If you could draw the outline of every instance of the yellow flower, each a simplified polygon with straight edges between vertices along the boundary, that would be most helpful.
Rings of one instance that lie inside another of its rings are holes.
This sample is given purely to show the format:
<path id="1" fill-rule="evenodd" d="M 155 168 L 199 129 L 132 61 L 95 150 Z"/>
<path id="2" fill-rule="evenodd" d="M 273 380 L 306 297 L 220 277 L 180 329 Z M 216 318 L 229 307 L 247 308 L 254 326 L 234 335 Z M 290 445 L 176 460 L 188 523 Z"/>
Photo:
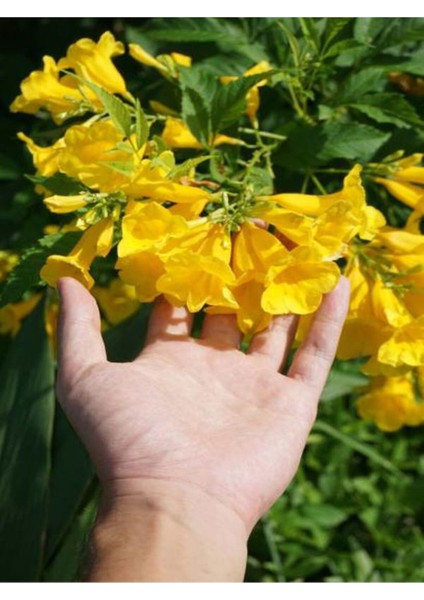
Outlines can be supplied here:
<path id="1" fill-rule="evenodd" d="M 98 121 L 88 127 L 84 125 L 75 125 L 69 128 L 64 137 L 64 148 L 61 152 L 59 159 L 59 165 L 60 171 L 71 177 L 78 179 L 87 186 L 105 193 L 113 192 L 120 188 L 124 183 L 128 181 L 131 174 L 130 170 L 135 167 L 136 163 L 142 155 L 142 149 L 138 157 L 123 149 L 117 149 L 117 144 L 121 143 L 123 136 L 115 127 L 111 121 Z M 127 176 L 119 170 L 120 165 L 123 169 L 130 168 Z M 129 143 L 125 141 L 124 146 L 130 147 Z"/>
<path id="2" fill-rule="evenodd" d="M 72 277 L 76 279 L 86 287 L 90 288 L 94 285 L 94 280 L 89 272 L 91 264 L 97 256 L 102 257 L 107 256 L 113 244 L 113 219 L 108 218 L 100 221 L 85 231 L 78 243 L 73 249 L 68 256 L 50 255 L 40 272 L 40 277 L 50 285 L 54 287 L 61 277 Z"/>
<path id="3" fill-rule="evenodd" d="M 212 258 L 217 261 L 228 263 L 230 259 L 231 249 L 229 237 L 222 226 L 212 224 L 205 220 L 199 223 L 188 223 L 181 217 L 173 214 L 167 209 L 154 202 L 132 205 L 123 220 L 122 233 L 122 239 L 118 247 L 119 260 L 116 266 L 120 271 L 120 278 L 126 283 L 135 286 L 138 299 L 143 302 L 150 302 L 161 293 L 157 285 L 159 278 L 167 273 L 167 262 L 173 257 L 180 254 L 201 255 L 205 258 Z"/>
<path id="4" fill-rule="evenodd" d="M 118 279 L 114 279 L 105 287 L 96 286 L 91 290 L 108 322 L 113 325 L 118 324 L 126 319 L 136 312 L 141 305 L 136 298 L 135 288 L 125 284 Z"/>
<path id="5" fill-rule="evenodd" d="M 388 171 L 388 177 L 374 177 L 374 181 L 384 186 L 390 194 L 400 201 L 413 209 L 418 210 L 424 215 L 424 166 L 418 166 L 422 163 L 423 154 L 417 153 L 408 157 L 383 165 Z"/>
<path id="6" fill-rule="evenodd" d="M 235 236 L 231 264 L 237 279 L 231 290 L 239 308 L 212 307 L 205 310 L 211 314 L 236 314 L 238 326 L 241 331 L 249 336 L 267 327 L 272 319 L 272 315 L 264 311 L 261 305 L 261 299 L 265 289 L 264 281 L 267 273 L 271 266 L 286 256 L 287 251 L 279 241 L 270 233 L 252 223 L 247 222 L 242 225 L 240 232 Z"/>
<path id="7" fill-rule="evenodd" d="M 97 43 L 90 39 L 84 38 L 79 40 L 68 48 L 66 57 L 61 59 L 58 64 L 58 69 L 73 69 L 78 76 L 95 84 L 112 93 L 117 93 L 125 96 L 129 95 L 126 89 L 125 82 L 110 58 L 124 54 L 125 50 L 123 43 L 116 41 L 112 33 L 107 31 L 103 33 Z"/>
<path id="8" fill-rule="evenodd" d="M 43 108 L 50 112 L 55 123 L 61 124 L 66 119 L 72 116 L 81 115 L 91 107 L 101 111 L 102 105 L 93 92 L 86 86 L 82 86 L 84 94 L 79 90 L 80 84 L 76 78 L 68 75 L 60 77 L 60 70 L 52 57 L 46 55 L 43 59 L 44 66 L 43 71 L 33 71 L 21 84 L 21 90 L 22 94 L 15 99 L 10 108 L 12 112 L 21 112 L 32 114 Z"/>
<path id="9" fill-rule="evenodd" d="M 340 275 L 339 269 L 335 263 L 322 261 L 319 254 L 306 247 L 299 247 L 287 253 L 286 257 L 270 268 L 265 279 L 266 289 L 262 297 L 261 305 L 264 310 L 271 314 L 286 314 L 291 313 L 300 315 L 314 312 L 320 305 L 323 294 L 330 292 L 336 285 Z"/>
<path id="10" fill-rule="evenodd" d="M 32 312 L 41 297 L 39 293 L 26 300 L 16 303 L 6 305 L 0 309 L 0 335 L 10 335 L 15 336 L 18 332 L 21 326 L 22 321 L 26 316 Z"/>
<path id="11" fill-rule="evenodd" d="M 19 261 L 18 255 L 12 252 L 6 250 L 0 250 L 0 282 L 7 278 L 8 274 L 10 273 Z"/>
<path id="12" fill-rule="evenodd" d="M 69 47 L 67 56 L 59 60 L 57 64 L 53 58 L 47 55 L 43 59 L 44 67 L 42 71 L 33 71 L 21 84 L 21 95 L 16 98 L 11 106 L 12 112 L 23 112 L 31 114 L 35 114 L 39 109 L 43 108 L 50 112 L 54 121 L 59 124 L 68 118 L 74 116 L 78 116 L 88 111 L 99 112 L 103 110 L 103 106 L 93 91 L 77 78 L 81 77 L 113 93 L 119 93 L 129 96 L 123 79 L 112 63 L 111 57 L 124 53 L 123 43 L 116 42 L 111 32 L 105 32 L 97 43 L 88 39 L 82 39 Z M 73 69 L 78 77 L 68 74 L 60 76 L 61 69 Z"/>
<path id="13" fill-rule="evenodd" d="M 420 317 L 396 329 L 390 339 L 381 345 L 378 351 L 377 357 L 380 362 L 396 367 L 407 365 L 413 367 L 424 366 L 424 317 Z"/>
<path id="14" fill-rule="evenodd" d="M 179 237 L 188 230 L 187 222 L 181 217 L 172 215 L 170 211 L 155 202 L 137 203 L 128 210 L 122 221 L 122 239 L 118 246 L 118 253 L 119 257 L 123 257 L 154 248 L 159 251 L 164 247 L 170 238 Z"/>
<path id="15" fill-rule="evenodd" d="M 171 257 L 166 261 L 165 266 L 166 273 L 160 277 L 157 283 L 157 290 L 162 293 L 175 305 L 186 305 L 189 311 L 198 312 L 206 304 L 237 308 L 237 303 L 230 289 L 231 284 L 235 283 L 235 277 L 228 264 L 213 256 L 207 256 L 189 251 Z"/>
<path id="16" fill-rule="evenodd" d="M 274 203 L 293 213 L 310 217 L 315 217 L 315 221 L 309 224 L 305 219 L 302 223 L 303 231 L 296 234 L 303 236 L 297 240 L 293 236 L 296 232 L 286 234 L 284 227 L 279 224 L 277 217 L 275 224 L 283 234 L 297 242 L 310 244 L 310 242 L 301 241 L 305 234 L 313 237 L 317 249 L 321 246 L 325 255 L 337 254 L 357 233 L 362 239 L 371 240 L 377 232 L 385 223 L 385 218 L 378 210 L 366 204 L 365 192 L 362 186 L 360 177 L 361 169 L 360 165 L 356 165 L 344 179 L 343 189 L 337 193 L 323 195 L 291 194 L 280 194 L 258 197 L 258 201 L 265 201 L 264 206 Z M 265 210 L 262 214 L 257 210 L 258 215 L 267 220 L 270 216 L 275 218 L 271 210 L 271 216 Z M 309 234 L 309 228 L 313 228 Z"/>
<path id="17" fill-rule="evenodd" d="M 210 196 L 209 192 L 199 187 L 186 184 L 178 183 L 166 178 L 172 167 L 167 165 L 167 159 L 174 157 L 171 151 L 165 151 L 158 158 L 150 160 L 146 159 L 142 160 L 129 182 L 122 186 L 122 190 L 126 193 L 129 198 L 149 198 L 162 202 L 169 201 L 179 203 L 191 203 L 203 201 L 206 203 Z"/>
<path id="18" fill-rule="evenodd" d="M 192 60 L 189 56 L 174 52 L 170 54 L 165 54 L 154 57 L 139 45 L 131 42 L 129 45 L 129 55 L 142 64 L 155 68 L 164 76 L 174 78 L 178 77 L 178 66 L 189 67 L 191 66 Z"/>
<path id="19" fill-rule="evenodd" d="M 62 196 L 56 195 L 50 196 L 44 199 L 44 203 L 49 210 L 54 213 L 59 214 L 66 214 L 80 209 L 87 205 L 87 202 L 84 197 L 84 194 L 78 194 L 80 195 L 66 196 Z"/>
<path id="20" fill-rule="evenodd" d="M 33 140 L 20 131 L 17 136 L 18 138 L 26 143 L 28 149 L 32 156 L 34 165 L 40 175 L 47 177 L 51 176 L 59 170 L 59 163 L 58 163 L 61 152 L 65 145 L 63 137 L 58 140 L 51 146 L 44 147 L 36 145 Z"/>
<path id="21" fill-rule="evenodd" d="M 168 147 L 173 148 L 190 148 L 201 149 L 203 146 L 194 136 L 182 120 L 171 117 L 166 118 L 165 128 L 162 133 L 162 138 Z M 239 139 L 230 137 L 225 135 L 218 134 L 213 141 L 213 146 L 225 144 L 238 145 L 242 143 Z"/>
<path id="22" fill-rule="evenodd" d="M 424 405 L 420 397 L 421 403 L 417 402 L 414 389 L 413 373 L 409 373 L 403 376 L 386 378 L 382 377 L 377 377 L 370 385 L 367 393 L 359 397 L 357 406 L 359 414 L 362 418 L 375 421 L 377 426 L 384 431 L 395 431 L 406 425 L 413 426 L 417 426 L 424 423 Z"/>

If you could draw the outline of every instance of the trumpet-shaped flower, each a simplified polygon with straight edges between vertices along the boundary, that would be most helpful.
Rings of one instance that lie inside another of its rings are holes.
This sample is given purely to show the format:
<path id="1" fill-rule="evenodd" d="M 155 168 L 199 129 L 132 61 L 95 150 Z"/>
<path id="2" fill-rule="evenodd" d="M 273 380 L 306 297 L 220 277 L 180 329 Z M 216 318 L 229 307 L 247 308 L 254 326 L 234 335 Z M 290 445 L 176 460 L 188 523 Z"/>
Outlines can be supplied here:
<path id="1" fill-rule="evenodd" d="M 11 106 L 12 112 L 22 112 L 33 114 L 43 108 L 50 112 L 54 121 L 59 124 L 70 117 L 81 115 L 88 111 L 100 112 L 104 107 L 95 94 L 80 78 L 85 79 L 104 88 L 112 93 L 119 93 L 128 96 L 123 79 L 112 63 L 111 57 L 122 54 L 124 50 L 122 43 L 115 41 L 113 35 L 109 32 L 105 32 L 101 37 L 98 43 L 88 39 L 83 39 L 70 46 L 67 56 L 59 60 L 57 64 L 53 58 L 49 56 L 43 57 L 44 66 L 43 71 L 33 71 L 21 84 L 21 95 L 16 98 Z M 70 74 L 60 75 L 61 69 L 74 69 L 77 76 Z"/>
<path id="2" fill-rule="evenodd" d="M 23 319 L 31 313 L 37 304 L 41 297 L 39 293 L 29 298 L 17 303 L 8 304 L 0 308 L 0 335 L 8 335 L 15 336 L 18 332 L 21 326 Z"/>
<path id="3" fill-rule="evenodd" d="M 154 57 L 138 44 L 130 43 L 129 46 L 129 53 L 131 57 L 142 64 L 155 68 L 162 75 L 166 77 L 174 78 L 178 77 L 178 66 L 189 67 L 191 66 L 192 60 L 189 56 L 178 53 L 165 54 Z"/>
<path id="4" fill-rule="evenodd" d="M 122 282 L 120 279 L 113 279 L 107 287 L 95 286 L 92 290 L 92 294 L 96 299 L 102 311 L 108 322 L 112 325 L 118 324 L 126 319 L 136 312 L 140 306 L 140 304 L 136 297 L 135 288 Z"/>
<path id="5" fill-rule="evenodd" d="M 0 282 L 4 280 L 13 269 L 19 261 L 18 255 L 10 251 L 0 250 Z"/>
<path id="6" fill-rule="evenodd" d="M 417 426 L 424 423 L 424 405 L 421 397 L 417 402 L 414 383 L 414 373 L 410 372 L 404 376 L 394 377 L 378 377 L 373 380 L 366 393 L 359 397 L 357 406 L 360 416 L 365 419 L 373 420 L 379 428 L 385 431 L 395 431 L 406 425 L 411 426 Z"/>
<path id="7" fill-rule="evenodd" d="M 190 312 L 198 312 L 206 304 L 234 308 L 238 306 L 230 287 L 235 281 L 235 277 L 228 264 L 218 258 L 195 253 L 188 250 L 186 252 L 174 255 L 165 262 L 165 274 L 161 276 L 157 282 L 157 290 L 170 299 L 172 303 L 181 306 L 185 304 Z"/>
<path id="8" fill-rule="evenodd" d="M 111 59 L 125 53 L 124 43 L 116 41 L 112 33 L 107 31 L 103 33 L 97 43 L 90 39 L 84 38 L 79 40 L 68 48 L 67 55 L 58 62 L 58 69 L 73 69 L 79 77 L 95 84 L 112 93 L 117 93 L 128 97 L 125 81 L 114 65 Z"/>
<path id="9" fill-rule="evenodd" d="M 72 277 L 76 279 L 86 287 L 90 288 L 94 285 L 94 280 L 89 272 L 90 267 L 95 258 L 107 256 L 113 244 L 113 219 L 109 218 L 100 221 L 85 231 L 81 238 L 68 256 L 54 255 L 50 255 L 40 272 L 41 278 L 53 287 L 56 286 L 58 280 L 62 277 Z"/>
<path id="10" fill-rule="evenodd" d="M 299 247 L 287 253 L 286 257 L 270 268 L 265 279 L 266 289 L 262 297 L 261 305 L 264 310 L 271 314 L 287 314 L 292 313 L 300 315 L 314 312 L 320 305 L 323 294 L 330 292 L 336 285 L 340 275 L 338 266 L 331 262 L 323 262 L 320 254 L 306 247 Z"/>
<path id="11" fill-rule="evenodd" d="M 161 136 L 166 145 L 171 148 L 189 148 L 200 149 L 204 146 L 194 136 L 182 120 L 171 117 L 166 118 L 165 127 Z M 242 143 L 239 139 L 220 134 L 218 134 L 213 141 L 213 146 L 218 146 L 223 144 L 238 145 Z"/>
<path id="12" fill-rule="evenodd" d="M 59 157 L 59 165 L 60 171 L 71 177 L 78 179 L 87 186 L 105 193 L 110 193 L 116 191 L 128 181 L 132 171 L 140 159 L 143 151 L 142 149 L 137 156 L 132 153 L 129 143 L 122 140 L 122 133 L 118 131 L 111 121 L 94 122 L 90 127 L 83 125 L 76 125 L 69 128 L 64 137 L 64 147 Z M 118 144 L 124 144 L 118 149 Z"/>
<path id="13" fill-rule="evenodd" d="M 40 175 L 48 177 L 56 173 L 59 169 L 59 159 L 61 152 L 65 145 L 63 137 L 56 141 L 53 145 L 45 147 L 39 146 L 30 138 L 23 133 L 18 133 L 18 137 L 21 141 L 25 142 L 28 149 L 32 156 L 34 165 Z"/>
<path id="14" fill-rule="evenodd" d="M 423 154 L 417 153 L 410 156 L 384 165 L 388 172 L 386 177 L 377 176 L 373 180 L 384 186 L 391 195 L 401 202 L 413 209 L 417 210 L 424 215 L 424 166 L 420 166 L 423 158 Z"/>
<path id="15" fill-rule="evenodd" d="M 64 196 L 56 195 L 50 196 L 44 199 L 44 203 L 49 210 L 54 213 L 59 214 L 65 214 L 81 209 L 87 205 L 87 200 L 84 198 L 84 194 L 80 194 L 78 195 Z"/>

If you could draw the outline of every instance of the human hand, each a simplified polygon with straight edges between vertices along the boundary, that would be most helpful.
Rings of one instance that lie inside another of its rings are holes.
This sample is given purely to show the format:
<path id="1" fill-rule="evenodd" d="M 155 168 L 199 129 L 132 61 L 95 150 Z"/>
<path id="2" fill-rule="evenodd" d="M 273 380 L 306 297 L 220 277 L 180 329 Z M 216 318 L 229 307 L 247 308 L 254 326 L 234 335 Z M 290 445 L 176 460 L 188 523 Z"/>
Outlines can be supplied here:
<path id="1" fill-rule="evenodd" d="M 59 327 L 59 367 L 58 394 L 64 410 L 87 448 L 107 494 L 114 499 L 142 496 L 179 498 L 190 499 L 192 512 L 198 508 L 204 514 L 219 513 L 227 529 L 234 529 L 234 538 L 246 538 L 256 522 L 287 487 L 296 471 L 307 437 L 316 415 L 318 401 L 333 359 L 348 305 L 348 282 L 343 277 L 336 289 L 325 297 L 305 340 L 297 351 L 286 377 L 278 373 L 291 346 L 297 319 L 292 316 L 276 317 L 267 330 L 255 336 L 246 355 L 239 350 L 240 336 L 233 316 L 206 316 L 200 339 L 190 338 L 192 316 L 183 308 L 175 308 L 163 300 L 157 303 L 151 316 L 145 348 L 132 363 L 108 363 L 100 331 L 99 313 L 94 299 L 79 283 L 69 278 L 60 281 L 61 309 Z"/>

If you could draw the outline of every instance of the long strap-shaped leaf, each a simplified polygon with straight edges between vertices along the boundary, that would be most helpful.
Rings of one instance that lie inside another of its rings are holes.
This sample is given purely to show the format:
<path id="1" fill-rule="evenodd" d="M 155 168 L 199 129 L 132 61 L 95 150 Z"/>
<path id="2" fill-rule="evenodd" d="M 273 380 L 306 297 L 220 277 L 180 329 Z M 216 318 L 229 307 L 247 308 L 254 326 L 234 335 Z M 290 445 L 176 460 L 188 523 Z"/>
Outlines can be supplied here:
<path id="1" fill-rule="evenodd" d="M 54 366 L 51 351 L 44 324 L 44 303 L 40 303 L 24 324 L 13 344 L 0 372 L 0 561 L 0 581 L 30 582 L 39 580 L 43 557 L 47 512 L 48 485 L 50 473 L 50 454 L 54 415 Z"/>

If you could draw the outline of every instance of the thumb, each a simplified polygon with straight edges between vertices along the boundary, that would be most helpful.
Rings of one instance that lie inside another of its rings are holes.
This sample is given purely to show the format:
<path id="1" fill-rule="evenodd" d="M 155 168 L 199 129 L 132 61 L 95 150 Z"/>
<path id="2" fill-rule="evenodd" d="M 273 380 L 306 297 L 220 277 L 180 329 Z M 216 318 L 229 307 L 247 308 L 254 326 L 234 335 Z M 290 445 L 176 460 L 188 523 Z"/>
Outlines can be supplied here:
<path id="1" fill-rule="evenodd" d="M 77 280 L 67 277 L 59 279 L 58 288 L 60 300 L 60 308 L 58 324 L 58 349 L 59 375 L 61 384 L 66 386 L 77 377 L 79 373 L 91 366 L 107 360 L 105 346 L 100 331 L 100 314 L 96 303 L 93 297 Z"/>

